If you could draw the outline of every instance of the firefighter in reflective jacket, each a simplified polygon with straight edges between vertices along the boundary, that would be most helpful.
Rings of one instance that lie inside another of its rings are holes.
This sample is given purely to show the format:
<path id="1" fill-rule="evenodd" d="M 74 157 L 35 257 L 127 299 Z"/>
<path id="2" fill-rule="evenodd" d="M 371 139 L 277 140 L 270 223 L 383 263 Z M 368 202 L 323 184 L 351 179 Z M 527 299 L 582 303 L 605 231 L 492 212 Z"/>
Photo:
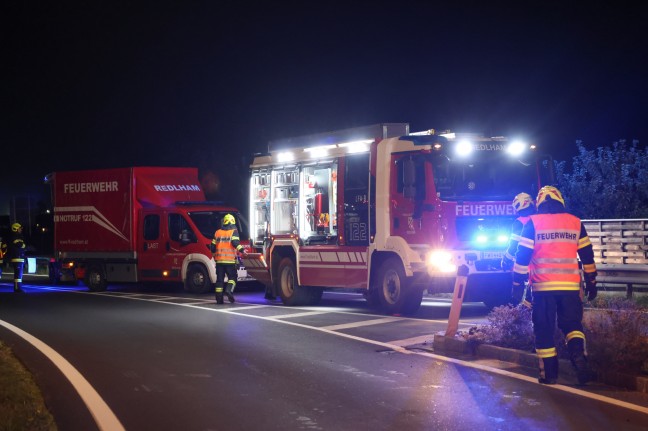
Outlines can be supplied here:
<path id="1" fill-rule="evenodd" d="M 589 300 L 593 300 L 597 295 L 596 272 L 593 249 L 584 226 L 578 218 L 566 212 L 562 195 L 555 187 L 545 186 L 539 191 L 536 201 L 538 214 L 532 215 L 523 229 L 516 255 L 513 278 L 514 282 L 513 294 L 521 299 L 524 283 L 528 278 L 533 292 L 533 306 L 532 317 L 535 339 L 535 345 L 540 371 L 539 382 L 545 384 L 555 384 L 558 377 L 558 359 L 554 339 L 555 326 L 557 316 L 558 326 L 564 334 L 571 361 L 576 371 L 579 384 L 586 384 L 590 377 L 586 356 L 585 339 L 582 323 L 583 305 L 580 293 L 580 271 L 577 255 L 584 266 L 585 292 Z"/>
<path id="2" fill-rule="evenodd" d="M 518 217 L 511 225 L 511 232 L 507 249 L 501 261 L 501 268 L 506 271 L 512 271 L 515 261 L 515 256 L 520 238 L 521 233 L 525 224 L 530 220 L 530 216 L 536 213 L 535 205 L 531 196 L 526 193 L 519 193 L 513 200 L 512 205 Z M 531 308 L 532 297 L 530 289 L 526 289 L 522 304 Z"/>
<path id="3" fill-rule="evenodd" d="M 237 257 L 237 251 L 242 251 L 244 256 L 246 254 L 242 246 L 239 242 L 239 236 L 234 216 L 230 214 L 226 214 L 223 219 L 222 224 L 222 228 L 217 230 L 214 235 L 212 242 L 211 250 L 216 264 L 217 279 L 215 291 L 215 296 L 217 304 L 223 304 L 223 293 L 227 296 L 229 303 L 235 302 L 233 292 L 236 285 L 237 273 L 236 267 Z M 223 292 L 224 278 L 227 274 L 228 281 L 224 292 Z"/>
<path id="4" fill-rule="evenodd" d="M 12 235 L 10 247 L 11 261 L 14 272 L 14 293 L 23 293 L 22 286 L 22 279 L 25 257 L 26 246 L 22 234 L 23 229 L 20 223 L 15 223 L 11 225 Z"/>

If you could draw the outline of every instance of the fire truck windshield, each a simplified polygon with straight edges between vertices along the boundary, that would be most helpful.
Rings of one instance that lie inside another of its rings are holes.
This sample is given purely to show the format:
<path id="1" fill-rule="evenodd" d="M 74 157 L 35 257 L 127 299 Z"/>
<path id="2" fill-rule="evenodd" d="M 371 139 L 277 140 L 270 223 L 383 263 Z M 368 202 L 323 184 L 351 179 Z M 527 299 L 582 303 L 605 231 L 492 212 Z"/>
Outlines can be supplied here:
<path id="1" fill-rule="evenodd" d="M 443 200 L 509 200 L 520 192 L 526 192 L 534 196 L 537 192 L 537 172 L 535 163 L 527 163 L 512 159 L 502 152 L 490 152 L 481 154 L 468 160 L 459 158 L 451 159 L 444 155 L 436 155 L 429 159 L 432 164 L 435 185 L 438 196 Z"/>
<path id="2" fill-rule="evenodd" d="M 207 238 L 212 238 L 216 230 L 218 230 L 221 226 L 223 217 L 230 212 L 220 211 L 195 211 L 189 213 L 189 216 L 202 235 Z M 247 225 L 239 213 L 233 213 L 236 220 L 236 225 L 239 232 L 239 239 L 248 239 L 249 235 Z"/>

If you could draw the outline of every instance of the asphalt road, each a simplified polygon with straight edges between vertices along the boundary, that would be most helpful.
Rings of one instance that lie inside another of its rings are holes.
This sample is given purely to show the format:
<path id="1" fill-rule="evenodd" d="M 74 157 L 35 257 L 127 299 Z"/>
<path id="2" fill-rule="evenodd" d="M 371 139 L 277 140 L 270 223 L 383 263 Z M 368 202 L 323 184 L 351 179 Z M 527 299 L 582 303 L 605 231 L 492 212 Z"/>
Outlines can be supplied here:
<path id="1" fill-rule="evenodd" d="M 357 295 L 333 295 L 326 292 L 322 306 L 293 308 L 265 301 L 260 290 L 237 291 L 237 303 L 216 306 L 209 295 L 191 295 L 175 288 L 116 286 L 101 294 L 89 293 L 82 289 L 28 285 L 26 295 L 14 295 L 5 281 L 0 288 L 0 336 L 33 373 L 61 430 L 99 429 L 158 430 L 396 430 L 467 430 L 573 430 L 644 430 L 648 420 L 645 407 L 634 409 L 618 399 L 576 388 L 542 386 L 521 370 L 472 363 L 436 355 L 428 349 L 408 348 L 432 340 L 432 334 L 446 329 L 449 302 L 426 302 L 416 318 L 372 314 Z M 462 329 L 483 321 L 487 310 L 480 304 L 467 304 L 462 311 Z"/>

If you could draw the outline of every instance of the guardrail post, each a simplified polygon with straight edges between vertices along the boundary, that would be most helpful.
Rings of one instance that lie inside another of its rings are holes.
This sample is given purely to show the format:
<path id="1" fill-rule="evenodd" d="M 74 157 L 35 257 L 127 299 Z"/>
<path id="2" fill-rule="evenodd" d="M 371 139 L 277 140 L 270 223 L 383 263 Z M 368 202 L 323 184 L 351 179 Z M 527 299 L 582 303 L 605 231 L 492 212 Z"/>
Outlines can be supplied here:
<path id="1" fill-rule="evenodd" d="M 458 323 L 465 293 L 465 288 L 469 272 L 469 268 L 465 265 L 461 265 L 458 269 L 453 294 L 453 298 L 447 328 L 445 335 L 447 337 L 454 337 L 458 328 Z"/>

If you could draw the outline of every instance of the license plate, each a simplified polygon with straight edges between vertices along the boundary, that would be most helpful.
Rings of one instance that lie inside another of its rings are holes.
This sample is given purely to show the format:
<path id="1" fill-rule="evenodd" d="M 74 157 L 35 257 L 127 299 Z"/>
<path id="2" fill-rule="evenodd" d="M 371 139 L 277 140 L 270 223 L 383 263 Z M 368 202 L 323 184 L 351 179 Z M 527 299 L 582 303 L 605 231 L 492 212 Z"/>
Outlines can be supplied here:
<path id="1" fill-rule="evenodd" d="M 482 259 L 502 259 L 503 255 L 504 257 L 504 252 L 490 252 L 484 251 L 486 252 L 482 252 Z"/>

